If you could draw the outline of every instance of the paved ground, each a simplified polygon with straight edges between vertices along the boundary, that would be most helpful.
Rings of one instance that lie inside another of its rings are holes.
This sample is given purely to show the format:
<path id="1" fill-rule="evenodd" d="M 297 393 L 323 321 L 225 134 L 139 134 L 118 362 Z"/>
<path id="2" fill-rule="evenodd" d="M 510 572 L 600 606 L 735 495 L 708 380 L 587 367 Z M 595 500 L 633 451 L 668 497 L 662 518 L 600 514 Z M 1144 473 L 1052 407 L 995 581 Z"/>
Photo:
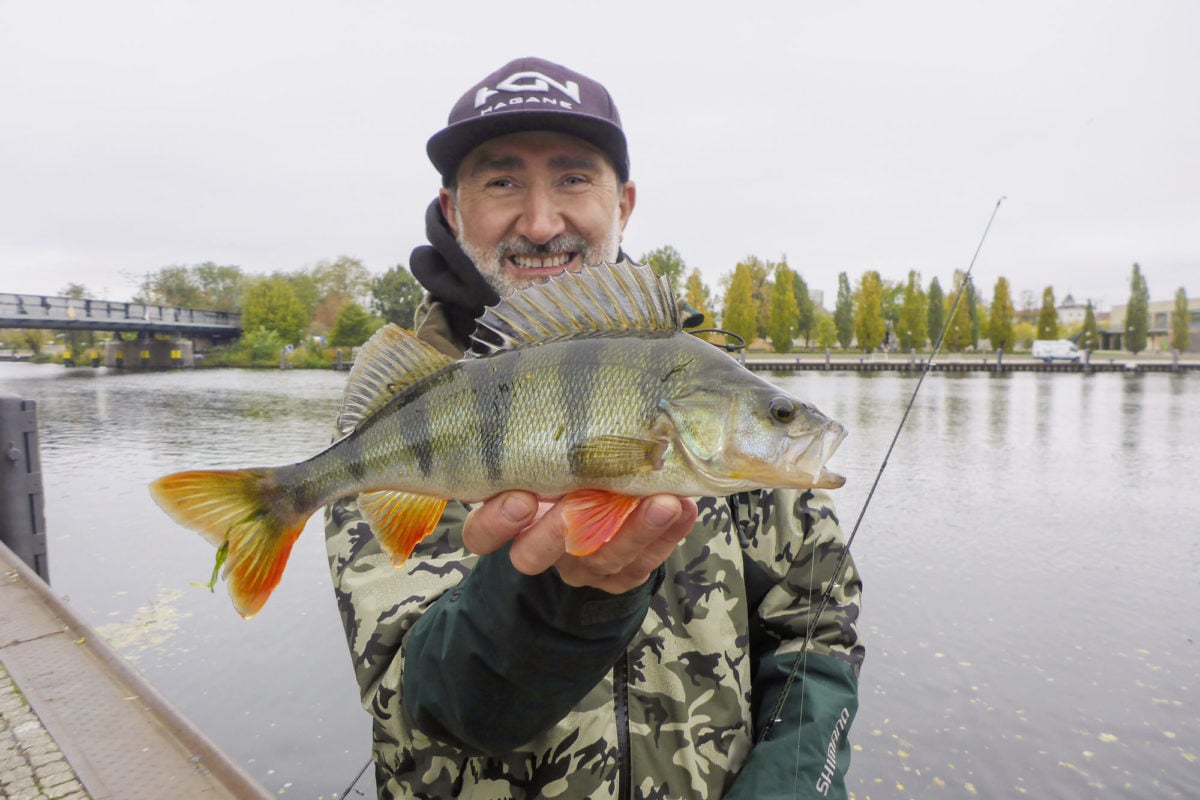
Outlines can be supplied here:
<path id="1" fill-rule="evenodd" d="M 64 756 L 31 709 L 4 667 L 0 663 L 0 796 L 12 800 L 91 800 Z"/>
<path id="2" fill-rule="evenodd" d="M 9 800 L 132 800 L 266 798 L 271 796 L 179 714 L 5 546 L 0 543 L 0 797 Z"/>

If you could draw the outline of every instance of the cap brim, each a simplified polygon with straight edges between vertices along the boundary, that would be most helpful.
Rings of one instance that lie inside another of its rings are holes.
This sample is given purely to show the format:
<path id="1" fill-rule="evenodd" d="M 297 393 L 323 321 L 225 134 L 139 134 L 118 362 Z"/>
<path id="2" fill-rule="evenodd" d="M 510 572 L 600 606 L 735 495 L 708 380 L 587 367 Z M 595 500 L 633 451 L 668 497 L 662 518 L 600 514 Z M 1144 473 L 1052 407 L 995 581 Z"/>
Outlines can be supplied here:
<path id="1" fill-rule="evenodd" d="M 448 126 L 432 136 L 427 143 L 427 153 L 435 167 L 444 178 L 454 178 L 460 164 L 469 153 L 484 142 L 508 134 L 531 131 L 551 131 L 575 136 L 594 145 L 613 161 L 613 167 L 622 181 L 629 179 L 629 165 L 626 140 L 621 129 L 607 120 L 583 114 L 548 111 L 544 112 L 522 110 L 518 112 L 497 112 L 487 116 L 467 120 Z"/>

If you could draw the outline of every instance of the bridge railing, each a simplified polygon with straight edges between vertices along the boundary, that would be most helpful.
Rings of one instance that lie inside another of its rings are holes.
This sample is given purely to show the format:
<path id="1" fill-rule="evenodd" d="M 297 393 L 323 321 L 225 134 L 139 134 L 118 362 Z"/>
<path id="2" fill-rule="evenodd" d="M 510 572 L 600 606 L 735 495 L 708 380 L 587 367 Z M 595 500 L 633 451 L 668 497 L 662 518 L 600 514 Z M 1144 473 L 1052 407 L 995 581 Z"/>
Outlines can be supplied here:
<path id="1" fill-rule="evenodd" d="M 90 323 L 99 328 L 109 321 L 126 326 L 139 323 L 154 325 L 188 327 L 192 326 L 241 328 L 241 316 L 235 313 L 142 303 L 7 293 L 0 293 L 0 327 L 5 327 L 6 321 L 25 327 L 40 327 L 39 322 L 44 322 L 47 328 L 65 323 L 69 327 Z"/>

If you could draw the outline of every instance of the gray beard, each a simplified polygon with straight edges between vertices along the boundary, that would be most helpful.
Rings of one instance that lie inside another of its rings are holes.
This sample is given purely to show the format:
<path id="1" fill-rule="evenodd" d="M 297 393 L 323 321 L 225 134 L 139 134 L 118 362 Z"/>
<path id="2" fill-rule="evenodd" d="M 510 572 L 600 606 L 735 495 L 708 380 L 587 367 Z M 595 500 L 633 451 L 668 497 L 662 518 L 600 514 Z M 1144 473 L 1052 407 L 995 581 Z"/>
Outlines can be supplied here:
<path id="1" fill-rule="evenodd" d="M 521 255 L 545 257 L 568 252 L 579 252 L 581 262 L 586 266 L 591 266 L 603 261 L 616 261 L 619 250 L 621 230 L 618 208 L 614 216 L 614 223 L 607 240 L 596 247 L 577 234 L 561 234 L 544 244 L 538 245 L 521 236 L 508 237 L 500 242 L 488 253 L 466 241 L 462 233 L 464 228 L 460 211 L 456 207 L 456 240 L 462 250 L 474 264 L 481 275 L 501 298 L 530 284 L 529 279 L 517 279 L 506 269 L 508 256 Z"/>

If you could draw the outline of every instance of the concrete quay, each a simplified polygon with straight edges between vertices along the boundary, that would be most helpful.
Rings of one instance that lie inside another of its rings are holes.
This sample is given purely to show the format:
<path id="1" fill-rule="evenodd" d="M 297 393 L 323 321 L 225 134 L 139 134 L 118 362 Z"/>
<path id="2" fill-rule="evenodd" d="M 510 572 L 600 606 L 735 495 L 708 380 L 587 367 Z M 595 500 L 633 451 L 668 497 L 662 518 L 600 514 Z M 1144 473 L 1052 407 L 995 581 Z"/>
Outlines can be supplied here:
<path id="1" fill-rule="evenodd" d="M 0 798 L 11 800 L 158 800 L 176 798 L 264 800 L 272 796 L 183 717 L 56 595 L 28 566 L 0 542 Z"/>

